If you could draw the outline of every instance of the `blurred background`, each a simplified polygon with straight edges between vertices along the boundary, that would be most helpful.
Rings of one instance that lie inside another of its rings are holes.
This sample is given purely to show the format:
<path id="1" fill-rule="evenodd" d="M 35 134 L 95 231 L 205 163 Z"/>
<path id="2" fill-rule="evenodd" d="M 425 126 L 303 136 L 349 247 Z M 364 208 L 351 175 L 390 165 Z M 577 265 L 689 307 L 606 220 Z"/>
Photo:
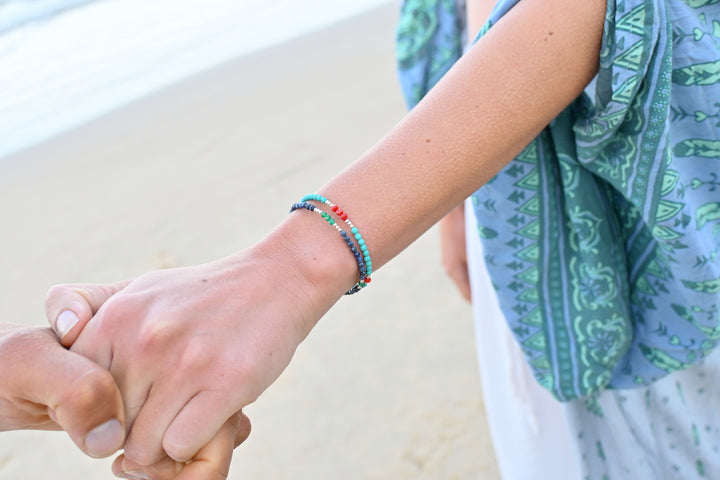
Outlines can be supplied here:
<path id="1" fill-rule="evenodd" d="M 72 282 L 112 282 L 155 269 L 203 263 L 249 246 L 282 220 L 292 202 L 312 191 L 378 141 L 405 113 L 395 74 L 393 37 L 400 1 L 304 0 L 0 0 L 0 321 L 44 326 L 43 295 L 52 284 Z M 376 274 L 371 288 L 341 301 L 318 325 L 279 380 L 247 411 L 255 427 L 249 440 L 236 451 L 230 479 L 498 479 L 485 419 L 474 348 L 471 311 L 441 271 L 436 231 L 432 230 Z M 84 458 L 64 433 L 11 432 L 0 434 L 0 479 L 111 479 L 110 460 Z"/>
<path id="2" fill-rule="evenodd" d="M 239 56 L 290 40 L 381 5 L 397 3 L 389 0 L 340 1 L 318 0 L 47 0 L 0 0 L 0 157 L 50 137 L 181 79 Z"/>

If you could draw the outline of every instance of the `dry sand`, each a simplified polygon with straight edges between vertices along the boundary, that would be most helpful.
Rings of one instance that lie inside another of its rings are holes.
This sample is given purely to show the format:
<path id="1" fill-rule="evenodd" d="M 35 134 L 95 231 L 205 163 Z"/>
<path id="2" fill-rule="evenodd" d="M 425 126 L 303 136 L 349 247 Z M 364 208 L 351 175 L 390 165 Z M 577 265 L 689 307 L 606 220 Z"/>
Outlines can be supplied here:
<path id="1" fill-rule="evenodd" d="M 0 311 L 3 321 L 44 325 L 43 298 L 49 285 L 65 282 L 114 282 L 152 269 L 206 262 L 250 245 L 282 219 L 291 203 L 314 189 L 379 139 L 405 113 L 396 80 L 391 46 L 397 7 L 390 5 L 273 49 L 241 58 L 162 90 L 31 150 L 0 161 L 0 272 Z M 433 229 L 377 274 L 371 288 L 341 301 L 317 326 L 282 377 L 247 411 L 255 427 L 250 439 L 236 451 L 230 479 L 499 479 L 486 426 L 475 356 L 470 308 L 460 298 L 440 269 L 437 234 Z M 110 479 L 109 462 L 85 458 L 63 433 L 11 432 L 0 435 L 0 479 Z"/>

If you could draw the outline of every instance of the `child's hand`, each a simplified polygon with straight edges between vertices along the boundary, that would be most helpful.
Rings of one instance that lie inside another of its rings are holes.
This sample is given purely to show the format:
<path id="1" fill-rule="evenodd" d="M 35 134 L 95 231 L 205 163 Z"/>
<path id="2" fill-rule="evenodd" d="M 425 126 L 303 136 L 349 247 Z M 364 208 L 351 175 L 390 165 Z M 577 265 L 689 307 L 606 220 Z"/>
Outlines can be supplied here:
<path id="1" fill-rule="evenodd" d="M 84 357 L 66 350 L 60 345 L 56 336 L 50 329 L 9 324 L 0 324 L 0 427 L 0 431 L 22 429 L 65 430 L 82 451 L 93 457 L 106 457 L 121 448 L 125 437 L 125 418 L 122 400 L 119 390 L 110 373 Z"/>
<path id="2" fill-rule="evenodd" d="M 187 463 L 177 462 L 166 456 L 151 466 L 143 466 L 126 459 L 124 455 L 117 457 L 113 463 L 112 470 L 115 475 L 122 478 L 146 480 L 214 480 L 227 478 L 232 456 L 233 449 L 242 443 L 249 435 L 251 427 L 249 420 L 245 415 L 240 412 L 231 418 L 207 445 L 200 449 L 193 459 Z"/>

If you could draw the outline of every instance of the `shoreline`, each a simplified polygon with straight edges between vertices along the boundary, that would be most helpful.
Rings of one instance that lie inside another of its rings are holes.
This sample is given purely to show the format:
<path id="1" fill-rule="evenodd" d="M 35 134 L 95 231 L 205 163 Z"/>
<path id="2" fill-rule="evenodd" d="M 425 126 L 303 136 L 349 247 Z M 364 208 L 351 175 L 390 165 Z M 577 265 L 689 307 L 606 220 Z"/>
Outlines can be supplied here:
<path id="1" fill-rule="evenodd" d="M 230 0 L 209 0 L 203 3 L 196 0 L 158 0 L 148 3 L 141 0 L 104 0 L 68 10 L 44 23 L 31 25 L 0 35 L 0 60 L 14 67 L 0 72 L 0 144 L 0 159 L 55 137 L 173 84 L 236 59 L 289 43 L 390 3 L 396 0 L 374 0 L 359 6 L 353 3 L 316 0 L 300 3 L 287 2 L 280 7 L 262 4 L 260 0 L 237 2 Z"/>

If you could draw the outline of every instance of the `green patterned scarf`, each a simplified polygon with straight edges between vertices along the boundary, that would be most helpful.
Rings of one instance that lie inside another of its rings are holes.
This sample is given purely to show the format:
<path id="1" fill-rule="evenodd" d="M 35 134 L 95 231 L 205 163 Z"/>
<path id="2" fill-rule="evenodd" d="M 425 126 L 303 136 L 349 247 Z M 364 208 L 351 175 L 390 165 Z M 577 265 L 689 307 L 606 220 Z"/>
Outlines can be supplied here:
<path id="1" fill-rule="evenodd" d="M 608 2 L 598 75 L 592 84 L 515 159 L 472 197 L 487 264 L 506 318 L 539 382 L 562 401 L 583 397 L 606 388 L 627 388 L 644 385 L 704 358 L 718 343 L 720 328 L 720 0 L 612 0 Z M 400 76 L 408 103 L 412 108 L 459 56 L 462 36 L 454 1 L 405 1 L 398 30 L 398 55 Z M 500 0 L 483 32 L 520 1 Z"/>

